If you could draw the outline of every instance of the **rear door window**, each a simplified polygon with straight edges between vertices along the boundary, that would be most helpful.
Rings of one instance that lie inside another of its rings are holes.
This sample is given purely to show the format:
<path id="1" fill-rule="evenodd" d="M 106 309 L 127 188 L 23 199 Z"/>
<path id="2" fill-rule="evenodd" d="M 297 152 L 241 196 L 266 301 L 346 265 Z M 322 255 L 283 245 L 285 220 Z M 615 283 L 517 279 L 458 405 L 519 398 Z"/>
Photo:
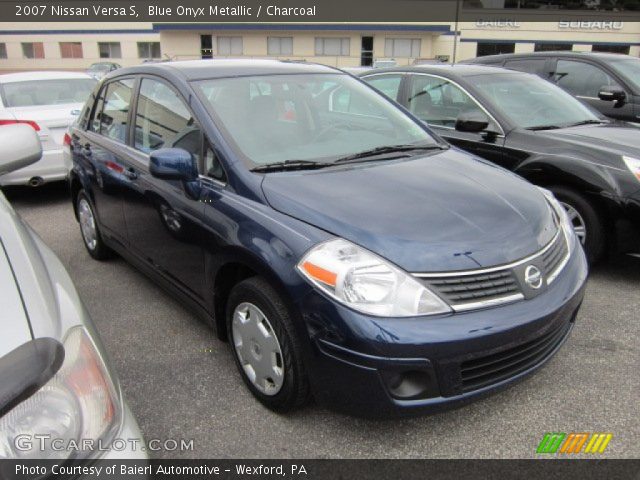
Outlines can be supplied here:
<path id="1" fill-rule="evenodd" d="M 106 90 L 101 111 L 97 110 L 99 116 L 97 119 L 99 122 L 99 133 L 106 137 L 121 143 L 126 143 L 127 139 L 128 120 L 134 83 L 134 79 L 124 79 L 111 82 L 106 86 Z"/>

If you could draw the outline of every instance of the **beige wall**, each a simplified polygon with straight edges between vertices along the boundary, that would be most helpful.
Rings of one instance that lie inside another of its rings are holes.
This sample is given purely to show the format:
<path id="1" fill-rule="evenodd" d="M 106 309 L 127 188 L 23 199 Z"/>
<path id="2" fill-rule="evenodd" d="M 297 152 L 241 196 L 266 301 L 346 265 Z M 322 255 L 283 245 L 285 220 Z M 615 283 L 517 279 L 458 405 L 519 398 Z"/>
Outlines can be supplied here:
<path id="1" fill-rule="evenodd" d="M 200 58 L 200 35 L 208 34 L 213 36 L 213 57 L 220 57 L 217 51 L 217 36 L 241 36 L 243 40 L 243 57 L 254 58 L 274 58 L 268 54 L 267 41 L 268 36 L 293 37 L 293 54 L 275 58 L 281 58 L 322 63 L 339 67 L 360 65 L 361 41 L 361 36 L 374 36 L 374 59 L 385 59 L 385 38 L 416 38 L 421 40 L 421 49 L 420 56 L 429 58 L 433 56 L 433 34 L 429 32 L 401 33 L 386 32 L 310 31 L 274 31 L 255 30 L 209 31 L 202 31 L 161 31 L 160 36 L 163 53 L 175 59 L 191 59 Z M 315 56 L 315 40 L 318 37 L 350 38 L 350 50 L 349 55 L 341 56 Z M 411 63 L 412 58 L 397 58 L 398 63 L 403 64 Z"/>
<path id="2" fill-rule="evenodd" d="M 136 23 L 112 22 L 107 24 L 89 23 L 68 23 L 55 25 L 44 23 L 20 24 L 0 22 L 0 43 L 6 43 L 8 59 L 0 59 L 0 69 L 5 71 L 35 69 L 84 69 L 90 64 L 100 60 L 98 53 L 98 42 L 116 41 L 121 43 L 122 58 L 112 60 L 125 66 L 138 64 L 143 60 L 138 57 L 137 42 L 161 41 L 162 54 L 177 59 L 200 59 L 200 34 L 213 34 L 213 56 L 220 57 L 216 51 L 216 36 L 243 36 L 243 56 L 253 58 L 267 58 L 267 36 L 289 36 L 294 38 L 293 54 L 285 58 L 317 62 L 342 67 L 360 65 L 361 36 L 374 36 L 374 59 L 385 59 L 385 38 L 421 38 L 421 58 L 433 58 L 439 55 L 453 56 L 454 36 L 430 32 L 350 31 L 223 30 L 213 31 L 202 31 L 192 30 L 151 32 L 153 25 L 149 23 Z M 574 42 L 588 42 L 584 45 L 574 43 L 574 50 L 590 51 L 592 42 L 640 43 L 640 22 L 626 22 L 622 30 L 583 30 L 559 29 L 557 22 L 520 22 L 520 28 L 482 28 L 473 23 L 462 23 L 458 26 L 461 34 L 457 44 L 456 61 L 476 57 L 477 43 L 473 39 L 516 41 L 515 52 L 532 52 L 535 40 Z M 350 53 L 345 56 L 315 56 L 315 37 L 350 37 Z M 18 35 L 1 33 L 7 30 L 26 29 L 33 30 L 48 30 L 55 28 L 93 30 L 149 30 L 151 33 L 102 33 L 32 34 Z M 82 42 L 84 59 L 61 59 L 59 42 L 78 41 Z M 44 42 L 45 59 L 25 59 L 22 55 L 21 42 Z M 414 58 L 395 58 L 400 65 L 411 63 Z M 630 55 L 640 56 L 640 46 L 631 46 Z"/>
<path id="3" fill-rule="evenodd" d="M 159 33 L 98 33 L 86 34 L 82 33 L 46 34 L 31 33 L 27 35 L 18 34 L 2 35 L 4 30 L 21 30 L 27 28 L 31 30 L 47 30 L 52 29 L 52 24 L 16 24 L 0 23 L 0 43 L 5 43 L 8 59 L 0 59 L 0 70 L 9 71 L 43 69 L 81 70 L 85 69 L 92 63 L 100 61 L 113 61 L 124 66 L 137 65 L 142 61 L 138 57 L 137 42 L 157 42 L 161 39 Z M 152 24 L 114 23 L 107 25 L 90 23 L 82 24 L 74 23 L 56 24 L 54 29 L 74 30 L 72 29 L 98 30 L 107 28 L 111 30 L 152 29 Z M 98 42 L 120 42 L 122 58 L 104 59 L 99 58 Z M 82 42 L 83 58 L 77 59 L 61 58 L 59 42 Z M 45 59 L 23 59 L 22 42 L 43 42 Z"/>

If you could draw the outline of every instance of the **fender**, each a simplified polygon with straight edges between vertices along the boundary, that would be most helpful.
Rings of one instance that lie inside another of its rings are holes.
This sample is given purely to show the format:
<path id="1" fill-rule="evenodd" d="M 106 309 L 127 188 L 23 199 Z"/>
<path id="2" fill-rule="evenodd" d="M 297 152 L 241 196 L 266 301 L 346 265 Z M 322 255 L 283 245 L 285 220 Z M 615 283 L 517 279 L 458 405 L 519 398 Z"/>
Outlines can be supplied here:
<path id="1" fill-rule="evenodd" d="M 576 158 L 566 155 L 536 154 L 522 161 L 516 168 L 514 172 L 531 182 L 537 185 L 545 187 L 560 185 L 569 187 L 585 193 L 590 196 L 595 197 L 607 204 L 612 204 L 618 207 L 622 205 L 621 193 L 616 177 L 612 168 L 586 159 Z"/>

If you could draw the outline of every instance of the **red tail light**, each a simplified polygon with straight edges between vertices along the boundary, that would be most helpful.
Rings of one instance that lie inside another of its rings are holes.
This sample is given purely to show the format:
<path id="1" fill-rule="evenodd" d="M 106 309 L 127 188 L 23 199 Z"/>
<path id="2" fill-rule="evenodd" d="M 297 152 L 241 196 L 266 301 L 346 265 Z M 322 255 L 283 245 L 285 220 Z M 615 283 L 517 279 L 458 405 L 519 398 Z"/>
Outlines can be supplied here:
<path id="1" fill-rule="evenodd" d="M 63 145 L 66 146 L 70 146 L 71 144 L 71 136 L 67 133 L 65 133 L 63 139 Z"/>
<path id="2" fill-rule="evenodd" d="M 26 120 L 0 119 L 0 126 L 10 125 L 17 124 L 26 124 L 30 126 L 36 131 L 40 131 L 40 128 L 38 124 L 34 121 L 30 120 Z"/>

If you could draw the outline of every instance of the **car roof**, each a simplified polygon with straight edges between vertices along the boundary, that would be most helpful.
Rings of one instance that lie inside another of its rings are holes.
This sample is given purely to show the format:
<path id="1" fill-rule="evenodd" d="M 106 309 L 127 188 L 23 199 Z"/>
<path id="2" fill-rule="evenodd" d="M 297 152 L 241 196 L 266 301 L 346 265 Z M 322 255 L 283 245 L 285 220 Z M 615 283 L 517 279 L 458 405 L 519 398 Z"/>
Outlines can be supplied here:
<path id="1" fill-rule="evenodd" d="M 626 55 L 604 52 L 591 52 L 569 51 L 546 51 L 542 52 L 532 52 L 516 53 L 492 55 L 475 58 L 467 61 L 472 62 L 477 62 L 481 63 L 486 61 L 499 60 L 504 60 L 512 58 L 548 57 L 550 56 L 559 57 L 574 57 L 591 58 L 605 60 L 619 59 L 627 57 L 632 58 L 637 58 Z"/>
<path id="2" fill-rule="evenodd" d="M 312 63 L 261 59 L 212 59 L 210 60 L 197 60 L 156 63 L 152 63 L 121 69 L 114 73 L 115 75 L 148 73 L 153 74 L 179 74 L 188 81 L 195 80 L 241 76 L 280 74 L 321 73 L 333 73 L 344 74 L 339 69 L 318 64 Z"/>
<path id="3" fill-rule="evenodd" d="M 25 72 L 4 74 L 0 75 L 0 84 L 37 80 L 66 79 L 90 79 L 93 77 L 81 72 L 59 71 L 32 71 L 30 72 Z"/>
<path id="4" fill-rule="evenodd" d="M 422 64 L 420 65 L 415 65 L 371 70 L 364 73 L 367 74 L 377 74 L 387 72 L 404 72 L 427 73 L 451 77 L 468 77 L 480 75 L 495 75 L 498 69 L 496 67 L 478 64 L 457 64 L 453 65 L 447 64 Z M 522 75 L 527 75 L 523 73 L 506 69 L 499 69 L 500 73 Z"/>

